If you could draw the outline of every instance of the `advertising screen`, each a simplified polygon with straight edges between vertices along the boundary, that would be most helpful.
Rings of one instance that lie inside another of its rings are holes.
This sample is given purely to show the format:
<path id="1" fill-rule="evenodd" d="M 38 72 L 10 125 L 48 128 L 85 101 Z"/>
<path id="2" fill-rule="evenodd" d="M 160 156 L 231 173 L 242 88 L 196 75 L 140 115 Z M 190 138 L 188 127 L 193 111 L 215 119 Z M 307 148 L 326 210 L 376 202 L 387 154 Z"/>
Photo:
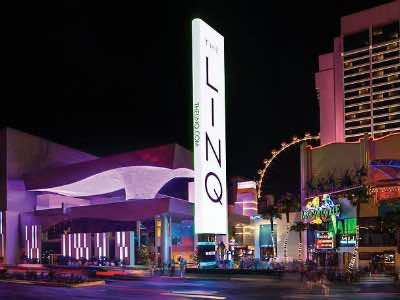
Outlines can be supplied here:
<path id="1" fill-rule="evenodd" d="M 195 204 L 195 234 L 227 234 L 227 198 L 226 175 L 225 126 L 225 87 L 224 64 L 224 37 L 200 19 L 193 19 L 192 24 L 193 99 L 194 168 L 195 174 L 194 200 Z"/>

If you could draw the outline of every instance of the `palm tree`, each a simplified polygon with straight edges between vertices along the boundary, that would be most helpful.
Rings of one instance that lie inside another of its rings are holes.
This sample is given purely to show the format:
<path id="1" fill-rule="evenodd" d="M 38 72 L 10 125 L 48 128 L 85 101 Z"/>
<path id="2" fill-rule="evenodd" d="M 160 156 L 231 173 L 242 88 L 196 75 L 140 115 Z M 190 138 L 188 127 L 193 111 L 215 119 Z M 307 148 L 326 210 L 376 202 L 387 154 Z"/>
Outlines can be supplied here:
<path id="1" fill-rule="evenodd" d="M 337 181 L 335 177 L 335 171 L 334 171 L 330 173 L 329 172 L 327 179 L 327 188 L 328 188 L 327 190 L 331 192 L 335 190 L 336 189 Z"/>
<path id="2" fill-rule="evenodd" d="M 262 214 L 263 217 L 270 220 L 271 231 L 272 245 L 273 243 L 274 258 L 276 257 L 277 253 L 277 245 L 275 244 L 274 235 L 274 231 L 273 222 L 275 218 L 277 218 L 281 219 L 281 217 L 280 210 L 274 205 L 270 205 L 266 207 Z"/>
<path id="3" fill-rule="evenodd" d="M 279 202 L 280 204 L 280 208 L 281 212 L 285 214 L 286 218 L 286 229 L 284 243 L 284 250 L 283 248 L 284 258 L 285 262 L 287 262 L 287 245 L 289 236 L 290 228 L 290 223 L 289 225 L 290 217 L 290 212 L 291 212 L 299 208 L 299 204 L 298 201 L 294 195 L 288 192 L 286 192 L 281 198 Z"/>
<path id="4" fill-rule="evenodd" d="M 280 201 L 280 205 L 281 211 L 285 214 L 286 218 L 286 222 L 289 223 L 290 219 L 290 212 L 291 212 L 299 208 L 299 204 L 297 198 L 291 193 L 287 192 L 284 196 L 281 197 Z"/>
<path id="5" fill-rule="evenodd" d="M 285 213 L 286 219 L 286 229 L 284 243 L 284 259 L 286 263 L 288 258 L 287 255 L 287 248 L 290 230 L 290 212 L 299 210 L 300 206 L 299 200 L 292 194 L 287 192 L 280 200 L 280 207 L 282 212 Z"/>
<path id="6" fill-rule="evenodd" d="M 400 251 L 400 207 L 396 206 L 394 206 L 392 210 L 384 215 L 383 218 L 383 224 L 385 229 L 391 233 L 394 233 L 397 244 L 398 251 Z"/>
<path id="7" fill-rule="evenodd" d="M 308 226 L 309 225 L 300 221 L 299 221 L 292 225 L 290 229 L 292 231 L 298 232 L 299 236 L 299 251 L 298 256 L 299 254 L 299 260 L 302 260 L 302 235 L 303 231 L 307 229 Z"/>
<path id="8" fill-rule="evenodd" d="M 341 187 L 344 189 L 345 188 L 349 188 L 353 186 L 355 181 L 352 175 L 351 176 L 351 171 L 348 169 L 347 169 L 340 180 Z"/>
<path id="9" fill-rule="evenodd" d="M 354 190 L 350 191 L 347 196 L 349 200 L 351 200 L 353 205 L 356 206 L 356 216 L 357 220 L 356 231 L 356 244 L 353 250 L 353 255 L 348 267 L 348 272 L 352 272 L 355 262 L 358 256 L 358 252 L 359 242 L 358 244 L 359 236 L 359 231 L 360 209 L 362 203 L 369 203 L 371 196 L 369 191 L 369 187 L 367 185 L 367 174 L 365 170 L 365 167 L 361 167 L 356 173 L 356 178 L 350 178 L 348 170 L 345 175 L 350 182 L 355 182 L 361 185 L 360 187 Z"/>
<path id="10" fill-rule="evenodd" d="M 314 177 L 311 178 L 306 181 L 306 191 L 308 196 L 312 195 L 316 192 L 317 188 L 317 186 L 316 181 Z"/>

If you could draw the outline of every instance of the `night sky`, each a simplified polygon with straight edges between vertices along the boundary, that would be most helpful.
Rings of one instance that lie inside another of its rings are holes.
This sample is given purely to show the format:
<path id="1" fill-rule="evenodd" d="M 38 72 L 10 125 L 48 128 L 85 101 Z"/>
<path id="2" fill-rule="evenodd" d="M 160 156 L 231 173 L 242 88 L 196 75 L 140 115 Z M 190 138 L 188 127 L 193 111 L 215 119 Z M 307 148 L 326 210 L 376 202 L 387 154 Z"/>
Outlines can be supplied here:
<path id="1" fill-rule="evenodd" d="M 339 34 L 340 16 L 388 2 L 359 0 L 345 1 L 106 1 L 69 1 L 37 1 L 31 4 L 17 3 L 12 20 L 6 29 L 13 36 L 9 46 L 12 53 L 7 60 L 13 67 L 8 77 L 12 93 L 3 99 L 11 105 L 1 110 L 0 125 L 14 127 L 98 155 L 107 155 L 167 143 L 176 142 L 192 150 L 191 20 L 198 16 L 225 36 L 228 176 L 238 175 L 254 179 L 264 157 L 283 140 L 308 132 L 317 133 L 319 126 L 318 103 L 314 85 L 314 73 L 317 69 L 317 56 L 332 50 L 334 37 Z M 274 164 L 269 175 L 268 188 L 279 193 L 285 190 L 294 191 L 298 188 L 299 152 L 294 150 L 284 155 Z"/>

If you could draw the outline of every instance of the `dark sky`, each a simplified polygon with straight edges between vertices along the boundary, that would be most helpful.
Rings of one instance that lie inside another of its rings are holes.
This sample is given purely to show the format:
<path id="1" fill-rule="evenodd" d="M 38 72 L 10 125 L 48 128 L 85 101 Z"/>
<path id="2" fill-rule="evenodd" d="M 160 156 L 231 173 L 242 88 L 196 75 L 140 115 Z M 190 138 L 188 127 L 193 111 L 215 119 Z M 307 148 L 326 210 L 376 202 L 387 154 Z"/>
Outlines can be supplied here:
<path id="1" fill-rule="evenodd" d="M 17 2 L 13 17 L 7 29 L 12 35 L 10 63 L 12 67 L 9 78 L 13 92 L 8 96 L 11 106 L 1 110 L 0 125 L 14 127 L 99 155 L 106 155 L 160 144 L 176 142 L 192 150 L 191 20 L 198 16 L 225 36 L 228 176 L 238 175 L 254 178 L 263 158 L 283 140 L 302 134 L 306 131 L 317 133 L 319 126 L 318 104 L 314 87 L 314 73 L 317 69 L 317 55 L 331 50 L 334 37 L 339 34 L 339 17 L 389 1 L 344 0 L 340 1 L 142 1 L 69 1 L 36 1 L 28 6 L 22 2 Z M 289 190 L 294 189 L 298 179 L 298 150 L 281 157 L 271 170 L 271 185 L 282 186 Z"/>

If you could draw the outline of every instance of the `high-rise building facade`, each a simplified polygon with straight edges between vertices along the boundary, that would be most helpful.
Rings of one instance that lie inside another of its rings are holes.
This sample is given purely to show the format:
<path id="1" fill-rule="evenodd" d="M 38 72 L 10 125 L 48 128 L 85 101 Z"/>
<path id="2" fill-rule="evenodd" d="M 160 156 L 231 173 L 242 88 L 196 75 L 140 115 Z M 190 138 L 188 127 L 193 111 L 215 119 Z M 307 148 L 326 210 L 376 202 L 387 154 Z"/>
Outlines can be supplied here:
<path id="1" fill-rule="evenodd" d="M 357 141 L 366 134 L 375 138 L 383 136 L 393 132 L 400 132 L 400 36 L 399 32 L 400 24 L 400 0 L 396 0 L 390 3 L 349 15 L 341 18 L 341 31 L 340 36 L 334 39 L 334 49 L 332 53 L 324 54 L 319 57 L 319 70 L 316 74 L 316 84 L 320 105 L 320 122 L 321 144 L 335 142 L 353 142 Z"/>

